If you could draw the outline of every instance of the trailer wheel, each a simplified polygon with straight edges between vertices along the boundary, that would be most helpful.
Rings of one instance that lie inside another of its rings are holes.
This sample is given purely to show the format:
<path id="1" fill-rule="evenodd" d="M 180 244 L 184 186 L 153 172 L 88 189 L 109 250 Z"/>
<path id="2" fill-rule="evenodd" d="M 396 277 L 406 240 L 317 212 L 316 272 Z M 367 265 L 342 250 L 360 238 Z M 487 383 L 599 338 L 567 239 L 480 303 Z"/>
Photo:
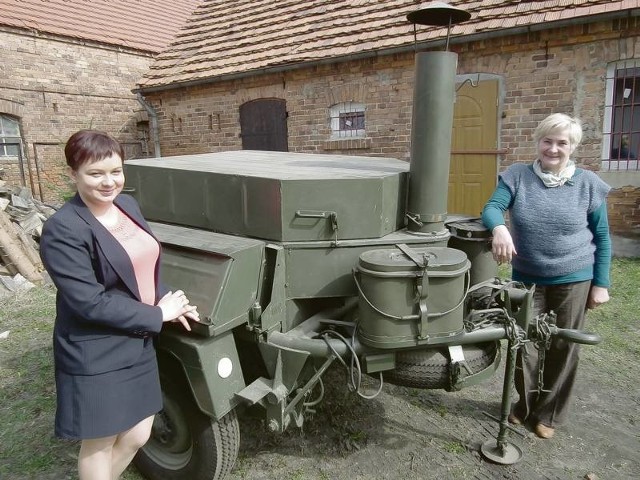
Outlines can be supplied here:
<path id="1" fill-rule="evenodd" d="M 384 373 L 385 380 L 396 385 L 426 389 L 447 389 L 451 388 L 450 367 L 451 362 L 446 348 L 430 348 L 398 352 L 396 356 L 396 368 Z M 484 343 L 463 346 L 464 355 L 467 363 L 473 372 L 478 372 L 488 367 L 493 363 L 499 347 L 499 342 L 488 342 Z"/>
<path id="2" fill-rule="evenodd" d="M 230 473 L 237 457 L 240 439 L 239 423 L 234 409 L 217 421 L 202 413 L 198 408 L 190 393 L 186 382 L 178 383 L 161 374 L 164 408 L 155 416 L 151 437 L 145 446 L 139 451 L 134 460 L 134 464 L 145 477 L 156 480 L 222 480 Z"/>

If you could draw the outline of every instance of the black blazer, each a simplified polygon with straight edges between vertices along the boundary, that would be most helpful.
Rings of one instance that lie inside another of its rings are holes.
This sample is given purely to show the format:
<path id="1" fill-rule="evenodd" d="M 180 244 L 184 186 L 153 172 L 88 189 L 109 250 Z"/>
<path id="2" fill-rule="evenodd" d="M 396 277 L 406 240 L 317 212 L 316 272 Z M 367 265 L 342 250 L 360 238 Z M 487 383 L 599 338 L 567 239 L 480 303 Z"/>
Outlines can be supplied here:
<path id="1" fill-rule="evenodd" d="M 160 332 L 162 325 L 162 313 L 160 307 L 142 304 L 132 264 L 126 252 L 120 244 L 91 213 L 77 194 L 44 223 L 40 244 L 40 252 L 43 262 L 57 289 L 56 307 L 57 311 L 53 337 L 55 366 L 70 374 L 91 375 L 120 369 L 134 364 L 142 354 L 146 336 Z M 119 195 L 114 203 L 126 213 L 133 221 L 147 232 L 153 235 L 144 219 L 136 201 L 128 195 Z M 155 267 L 156 301 L 168 290 L 159 285 L 159 259 Z"/>

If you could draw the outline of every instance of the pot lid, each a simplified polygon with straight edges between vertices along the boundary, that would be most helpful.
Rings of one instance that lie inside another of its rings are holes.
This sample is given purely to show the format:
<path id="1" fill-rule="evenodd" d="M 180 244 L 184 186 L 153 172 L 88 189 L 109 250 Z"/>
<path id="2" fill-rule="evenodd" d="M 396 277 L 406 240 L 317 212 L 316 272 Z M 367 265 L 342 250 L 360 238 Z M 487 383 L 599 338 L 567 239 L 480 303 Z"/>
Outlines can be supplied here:
<path id="1" fill-rule="evenodd" d="M 469 219 L 456 221 L 444 224 L 453 235 L 459 238 L 480 239 L 486 239 L 491 238 L 491 232 L 485 227 L 480 218 Z"/>
<path id="2" fill-rule="evenodd" d="M 360 266 L 369 270 L 382 272 L 419 271 L 420 267 L 400 249 L 396 248 L 390 249 L 378 249 L 366 251 L 360 255 L 359 262 Z M 428 270 L 449 271 L 457 270 L 465 266 L 467 261 L 467 257 L 465 253 L 460 250 L 446 247 L 423 247 L 411 249 L 415 257 L 424 258 L 428 261 Z"/>

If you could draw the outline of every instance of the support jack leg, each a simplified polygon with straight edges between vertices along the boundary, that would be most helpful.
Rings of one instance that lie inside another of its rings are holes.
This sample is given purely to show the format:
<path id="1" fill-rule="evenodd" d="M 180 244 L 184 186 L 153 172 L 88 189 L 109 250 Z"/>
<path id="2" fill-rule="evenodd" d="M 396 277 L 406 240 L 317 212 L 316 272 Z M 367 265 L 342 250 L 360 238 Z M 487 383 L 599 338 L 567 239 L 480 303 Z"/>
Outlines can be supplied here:
<path id="1" fill-rule="evenodd" d="M 523 457 L 522 450 L 516 445 L 506 441 L 506 435 L 509 428 L 508 421 L 511 405 L 511 388 L 513 383 L 516 363 L 516 350 L 511 339 L 508 344 L 508 355 L 504 381 L 501 408 L 500 428 L 497 438 L 485 442 L 481 447 L 481 453 L 487 459 L 496 463 L 508 465 L 517 463 Z"/>

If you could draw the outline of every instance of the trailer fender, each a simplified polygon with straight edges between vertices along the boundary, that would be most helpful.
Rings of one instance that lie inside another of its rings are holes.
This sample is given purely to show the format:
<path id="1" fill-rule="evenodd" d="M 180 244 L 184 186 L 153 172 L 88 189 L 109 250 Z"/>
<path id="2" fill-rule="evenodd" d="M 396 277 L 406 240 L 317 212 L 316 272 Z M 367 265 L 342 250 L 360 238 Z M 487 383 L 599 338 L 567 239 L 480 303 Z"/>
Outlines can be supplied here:
<path id="1" fill-rule="evenodd" d="M 169 330 L 162 332 L 158 339 L 157 346 L 160 368 L 167 368 L 165 360 L 171 358 L 179 364 L 199 409 L 204 413 L 216 419 L 220 419 L 235 407 L 240 402 L 234 395 L 246 387 L 233 334 L 230 330 L 218 336 L 205 338 L 187 335 L 181 332 Z"/>

